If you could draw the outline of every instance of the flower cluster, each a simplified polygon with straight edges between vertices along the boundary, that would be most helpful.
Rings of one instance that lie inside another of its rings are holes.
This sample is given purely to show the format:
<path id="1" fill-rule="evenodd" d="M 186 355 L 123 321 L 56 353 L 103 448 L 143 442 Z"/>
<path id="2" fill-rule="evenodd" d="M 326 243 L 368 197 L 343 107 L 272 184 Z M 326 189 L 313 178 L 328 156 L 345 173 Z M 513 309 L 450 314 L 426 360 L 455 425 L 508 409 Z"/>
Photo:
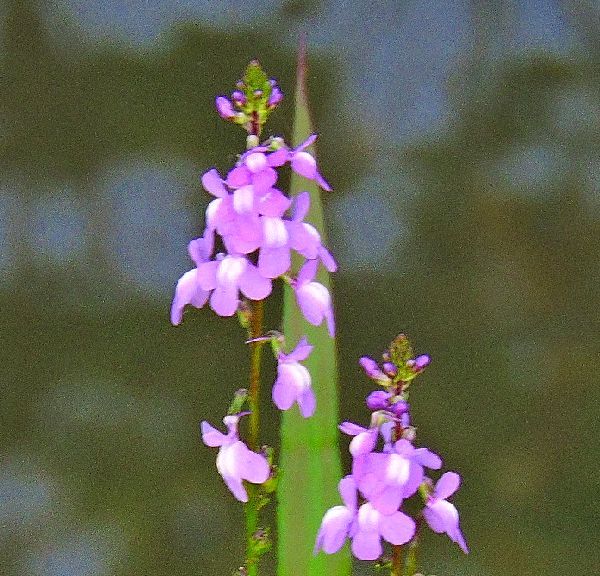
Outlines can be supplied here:
<path id="1" fill-rule="evenodd" d="M 240 294 L 251 300 L 262 300 L 272 292 L 272 280 L 279 278 L 286 280 L 294 290 L 299 307 L 309 323 L 319 325 L 325 320 L 333 337 L 334 325 L 331 297 L 326 287 L 314 280 L 319 262 L 330 272 L 336 271 L 337 266 L 331 254 L 323 244 L 316 228 L 304 220 L 310 207 L 310 194 L 303 191 L 292 200 L 276 187 L 278 176 L 277 168 L 289 163 L 293 171 L 316 182 L 327 191 L 331 189 L 318 170 L 314 158 L 305 150 L 317 137 L 313 135 L 295 149 L 291 149 L 279 138 L 272 139 L 245 152 L 224 179 L 215 168 L 202 175 L 202 185 L 214 198 L 206 209 L 206 227 L 202 237 L 192 240 L 188 246 L 188 252 L 196 267 L 184 274 L 178 281 L 171 311 L 171 322 L 178 325 L 182 320 L 183 309 L 187 304 L 200 308 L 209 302 L 211 308 L 220 316 L 233 316 L 240 305 Z M 305 258 L 306 262 L 295 277 L 291 276 L 291 256 L 293 250 Z M 220 239 L 225 251 L 213 255 L 216 236 Z"/>
<path id="2" fill-rule="evenodd" d="M 425 470 L 439 470 L 443 464 L 441 458 L 427 448 L 414 446 L 416 431 L 410 420 L 410 407 L 407 401 L 410 381 L 427 366 L 430 359 L 425 355 L 414 357 L 405 336 L 399 335 L 384 356 L 385 361 L 381 367 L 371 358 L 365 357 L 359 362 L 368 376 L 386 389 L 372 392 L 366 399 L 366 405 L 372 412 L 370 427 L 366 428 L 350 422 L 340 424 L 341 431 L 353 437 L 349 447 L 353 458 L 352 473 L 340 481 L 339 489 L 344 505 L 331 508 L 325 514 L 316 540 L 315 553 L 321 550 L 329 554 L 338 552 L 348 536 L 352 541 L 351 548 L 354 556 L 362 560 L 376 560 L 383 554 L 382 539 L 393 545 L 403 545 L 417 537 L 422 517 L 433 531 L 447 534 L 467 554 L 468 548 L 459 526 L 459 517 L 456 508 L 447 499 L 459 488 L 460 476 L 454 472 L 444 473 L 435 485 Z M 401 511 L 403 502 L 418 493 L 422 496 L 424 507 L 415 520 Z"/>
<path id="3" fill-rule="evenodd" d="M 266 76 L 255 60 L 247 68 L 243 79 L 238 82 L 230 100 L 223 96 L 216 98 L 216 108 L 220 116 L 243 126 L 249 132 L 246 151 L 239 156 L 235 164 L 224 176 L 214 167 L 201 176 L 202 187 L 213 197 L 206 210 L 206 225 L 201 237 L 193 239 L 188 245 L 188 253 L 195 266 L 183 274 L 177 283 L 171 309 L 171 321 L 175 326 L 182 322 L 184 309 L 188 304 L 199 309 L 208 303 L 214 312 L 225 317 L 239 313 L 242 324 L 247 327 L 252 325 L 253 306 L 244 300 L 259 301 L 271 295 L 275 279 L 281 279 L 292 288 L 300 311 L 309 323 L 319 326 L 325 321 L 330 335 L 334 336 L 335 326 L 331 296 L 324 285 L 315 280 L 320 265 L 330 272 L 335 272 L 337 265 L 316 228 L 305 220 L 310 208 L 310 193 L 301 192 L 291 199 L 278 187 L 279 173 L 285 166 L 329 192 L 331 188 L 318 169 L 315 159 L 307 150 L 317 139 L 313 134 L 294 149 L 279 137 L 273 137 L 261 143 L 258 136 L 267 117 L 283 97 L 277 83 Z M 271 466 L 265 456 L 249 449 L 258 447 L 258 426 L 252 423 L 248 445 L 238 436 L 238 422 L 243 415 L 257 412 L 257 397 L 251 382 L 250 391 L 239 391 L 224 420 L 228 430 L 226 435 L 205 422 L 201 423 L 202 439 L 206 445 L 219 448 L 216 467 L 237 500 L 248 502 L 244 481 L 263 485 L 271 476 Z M 252 326 L 248 342 L 255 346 L 270 340 L 277 363 L 277 377 L 272 389 L 272 400 L 280 410 L 287 410 L 297 403 L 302 417 L 309 418 L 317 406 L 310 374 L 301 362 L 307 359 L 313 347 L 302 337 L 293 350 L 286 352 L 281 348 L 285 337 L 275 331 L 264 337 Z M 300 255 L 304 260 L 297 271 L 292 271 L 292 253 Z"/>

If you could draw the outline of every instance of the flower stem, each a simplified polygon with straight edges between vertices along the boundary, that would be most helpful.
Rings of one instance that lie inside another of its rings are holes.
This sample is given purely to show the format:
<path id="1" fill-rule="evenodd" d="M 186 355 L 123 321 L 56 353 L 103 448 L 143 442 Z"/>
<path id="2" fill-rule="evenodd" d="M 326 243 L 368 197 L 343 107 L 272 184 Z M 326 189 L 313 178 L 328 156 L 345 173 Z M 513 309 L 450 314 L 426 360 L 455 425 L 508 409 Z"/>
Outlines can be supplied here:
<path id="1" fill-rule="evenodd" d="M 402 561 L 402 545 L 392 545 L 392 556 L 391 571 L 390 576 L 403 576 Z"/>
<path id="2" fill-rule="evenodd" d="M 259 448 L 260 418 L 259 406 L 260 390 L 260 370 L 262 342 L 250 342 L 250 379 L 248 393 L 248 402 L 250 410 L 248 447 L 252 450 L 257 452 Z M 259 556 L 256 552 L 255 540 L 259 521 L 259 504 L 260 496 L 254 486 L 247 486 L 249 498 L 245 506 L 246 532 L 247 543 L 246 556 L 246 564 L 247 576 L 258 576 L 258 562 Z M 263 301 L 258 301 L 253 304 L 251 311 L 249 331 L 249 339 L 258 338 L 262 333 L 263 327 Z"/>
<path id="3" fill-rule="evenodd" d="M 404 573 L 402 559 L 402 545 L 392 545 L 392 553 L 391 576 L 404 576 Z M 401 422 L 397 421 L 394 427 L 393 434 L 394 442 L 402 438 L 403 428 Z M 395 391 L 397 395 L 401 395 L 403 391 L 404 382 L 400 381 L 397 385 Z"/>
<path id="4" fill-rule="evenodd" d="M 263 342 L 250 342 L 250 377 L 248 397 L 249 406 L 251 411 L 249 426 L 250 427 L 248 444 L 251 450 L 257 451 L 259 447 L 260 413 L 259 410 L 260 385 L 260 375 L 261 353 Z M 263 301 L 256 301 L 252 308 L 250 323 L 249 334 L 250 339 L 258 338 L 262 334 L 263 326 Z"/>

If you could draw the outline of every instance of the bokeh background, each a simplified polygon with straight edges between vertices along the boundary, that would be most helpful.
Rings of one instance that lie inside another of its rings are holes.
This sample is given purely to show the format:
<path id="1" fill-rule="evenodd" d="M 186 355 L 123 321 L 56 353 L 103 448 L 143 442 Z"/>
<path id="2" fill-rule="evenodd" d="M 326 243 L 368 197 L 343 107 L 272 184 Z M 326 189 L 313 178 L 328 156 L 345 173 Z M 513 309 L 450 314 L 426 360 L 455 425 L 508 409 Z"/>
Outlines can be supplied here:
<path id="1" fill-rule="evenodd" d="M 307 32 L 311 65 L 309 83 L 322 171 L 336 190 L 325 198 L 330 244 L 341 265 L 335 280 L 341 366 L 341 417 L 364 421 L 363 398 L 371 387 L 355 365 L 360 354 L 377 355 L 397 332 L 405 331 L 434 361 L 411 398 L 421 441 L 443 455 L 447 468 L 460 470 L 466 480 L 456 500 L 472 553 L 466 558 L 445 538 L 431 535 L 424 542 L 426 572 L 443 576 L 596 574 L 600 572 L 598 474 L 600 215 L 600 8 L 594 0 L 319 1 L 93 0 L 2 0 L 0 12 L 0 574 L 7 576 L 140 576 L 229 574 L 242 555 L 241 508 L 228 494 L 214 468 L 215 453 L 199 443 L 198 421 L 221 418 L 233 390 L 244 384 L 245 351 L 236 321 L 219 319 L 207 310 L 189 312 L 181 328 L 170 327 L 167 313 L 175 280 L 190 267 L 185 243 L 200 232 L 208 196 L 199 186 L 199 174 L 211 166 L 228 169 L 245 142 L 241 130 L 220 120 L 213 110 L 213 96 L 229 91 L 249 59 L 255 56 L 292 96 L 295 51 L 300 33 Z M 289 97 L 268 128 L 271 133 L 290 134 L 292 103 Z M 265 400 L 270 439 L 275 442 L 276 413 Z M 373 574 L 369 564 L 356 563 L 355 574 Z M 270 325 L 276 325 L 278 310 L 273 304 Z"/>

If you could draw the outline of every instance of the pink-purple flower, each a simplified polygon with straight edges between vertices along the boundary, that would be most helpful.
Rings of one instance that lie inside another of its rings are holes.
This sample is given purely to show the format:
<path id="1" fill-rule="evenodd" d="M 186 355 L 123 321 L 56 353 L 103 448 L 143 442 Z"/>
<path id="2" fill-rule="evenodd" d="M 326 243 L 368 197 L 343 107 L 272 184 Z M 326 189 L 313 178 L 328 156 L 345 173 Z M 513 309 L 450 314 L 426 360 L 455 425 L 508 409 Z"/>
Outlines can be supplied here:
<path id="1" fill-rule="evenodd" d="M 333 337 L 335 333 L 335 324 L 333 312 L 333 306 L 330 294 L 326 287 L 314 280 L 317 270 L 318 260 L 309 260 L 302 267 L 298 273 L 297 277 L 292 286 L 295 293 L 297 302 L 302 313 L 306 320 L 311 324 L 317 326 L 326 321 L 329 333 Z"/>
<path id="2" fill-rule="evenodd" d="M 350 475 L 340 481 L 339 491 L 345 506 L 336 506 L 327 511 L 322 521 L 317 537 L 314 552 L 321 550 L 329 554 L 337 552 L 343 545 L 347 536 L 352 539 L 351 549 L 354 556 L 361 560 L 374 560 L 380 557 L 383 552 L 381 538 L 394 545 L 404 544 L 412 538 L 416 529 L 414 520 L 399 510 L 385 516 L 367 501 L 358 508 L 357 488 L 354 480 Z"/>
<path id="3" fill-rule="evenodd" d="M 275 404 L 280 410 L 288 410 L 296 402 L 304 419 L 310 417 L 314 413 L 316 405 L 316 398 L 311 386 L 311 379 L 309 371 L 300 362 L 306 360 L 313 348 L 304 336 L 289 354 L 278 352 L 277 378 L 272 389 L 272 397 Z"/>
<path id="4" fill-rule="evenodd" d="M 202 308 L 208 299 L 211 291 L 203 289 L 200 285 L 198 278 L 198 267 L 208 261 L 212 252 L 212 246 L 211 235 L 206 238 L 198 238 L 191 241 L 188 245 L 188 253 L 197 266 L 185 273 L 179 280 L 176 286 L 175 293 L 171 308 L 171 320 L 172 324 L 176 325 L 181 324 L 184 308 L 188 303 L 197 308 Z"/>
<path id="5" fill-rule="evenodd" d="M 201 423 L 202 440 L 207 446 L 220 448 L 217 458 L 216 465 L 218 470 L 226 484 L 236 498 L 242 502 L 248 502 L 248 496 L 243 481 L 259 484 L 266 482 L 270 475 L 270 465 L 264 456 L 250 450 L 239 438 L 237 428 L 239 420 L 245 413 L 226 416 L 223 420 L 229 432 L 224 434 L 205 421 Z"/>
<path id="6" fill-rule="evenodd" d="M 457 543 L 464 553 L 470 552 L 459 526 L 459 515 L 455 506 L 446 500 L 447 498 L 456 492 L 460 484 L 460 475 L 454 472 L 446 472 L 439 479 L 435 486 L 433 491 L 427 498 L 425 507 L 423 511 L 423 516 L 432 530 L 437 533 L 446 533 L 453 542 Z"/>

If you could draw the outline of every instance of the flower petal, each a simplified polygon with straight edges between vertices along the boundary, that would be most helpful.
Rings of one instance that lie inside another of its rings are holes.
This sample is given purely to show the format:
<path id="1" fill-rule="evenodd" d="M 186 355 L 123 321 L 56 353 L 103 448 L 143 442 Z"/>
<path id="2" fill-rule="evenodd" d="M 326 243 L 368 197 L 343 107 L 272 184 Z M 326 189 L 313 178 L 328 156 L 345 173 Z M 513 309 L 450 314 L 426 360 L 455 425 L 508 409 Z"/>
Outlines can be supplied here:
<path id="1" fill-rule="evenodd" d="M 228 436 L 224 434 L 210 424 L 206 421 L 202 421 L 201 426 L 202 439 L 204 444 L 211 447 L 215 447 L 220 446 L 228 442 Z"/>
<path id="2" fill-rule="evenodd" d="M 319 531 L 317 535 L 314 552 L 315 554 L 321 549 L 328 554 L 332 554 L 338 551 L 343 545 L 348 534 L 348 531 L 353 518 L 352 512 L 343 506 L 335 506 L 327 511 L 323 517 Z"/>
<path id="3" fill-rule="evenodd" d="M 258 269 L 261 275 L 266 278 L 277 278 L 287 272 L 291 266 L 291 254 L 288 246 L 274 247 L 263 246 L 259 252 L 258 265 Z"/>
<path id="4" fill-rule="evenodd" d="M 249 299 L 258 301 L 268 297 L 272 290 L 272 285 L 271 280 L 262 276 L 257 268 L 249 262 L 244 272 L 240 278 L 239 287 L 242 293 Z"/>
<path id="5" fill-rule="evenodd" d="M 251 184 L 251 174 L 246 166 L 237 166 L 230 171 L 227 176 L 226 182 L 229 187 L 233 188 L 238 188 L 246 185 Z"/>
<path id="6" fill-rule="evenodd" d="M 352 476 L 348 475 L 340 480 L 338 486 L 338 490 L 343 501 L 346 506 L 349 510 L 356 511 L 357 509 L 357 487 L 355 482 Z"/>
<path id="7" fill-rule="evenodd" d="M 210 296 L 210 305 L 214 312 L 220 316 L 227 317 L 232 316 L 236 313 L 239 303 L 238 292 L 237 288 L 226 287 L 222 286 L 217 286 Z"/>
<path id="8" fill-rule="evenodd" d="M 307 339 L 304 335 L 299 341 L 294 349 L 290 353 L 281 355 L 285 360 L 298 362 L 306 360 L 312 351 L 313 350 L 313 346 L 309 344 Z"/>
<path id="9" fill-rule="evenodd" d="M 239 214 L 245 214 L 252 213 L 254 206 L 254 189 L 250 184 L 236 189 L 233 194 L 233 209 Z"/>
<path id="10" fill-rule="evenodd" d="M 171 308 L 170 318 L 173 325 L 179 325 L 182 321 L 183 310 L 186 304 L 191 304 L 197 308 L 202 308 L 208 299 L 209 291 L 202 290 L 198 282 L 197 267 L 185 273 L 179 280 L 178 279 Z"/>
<path id="11" fill-rule="evenodd" d="M 445 472 L 439 479 L 435 486 L 433 497 L 437 499 L 446 499 L 459 489 L 461 478 L 460 480 L 460 475 L 455 472 Z"/>
<path id="12" fill-rule="evenodd" d="M 269 189 L 273 187 L 277 181 L 277 172 L 272 168 L 269 167 L 259 172 L 252 175 L 252 183 L 257 194 L 263 194 Z"/>
<path id="13" fill-rule="evenodd" d="M 269 166 L 273 167 L 277 167 L 283 165 L 288 160 L 289 156 L 289 151 L 285 148 L 281 148 L 272 153 L 267 156 L 267 162 Z"/>
<path id="14" fill-rule="evenodd" d="M 379 530 L 382 537 L 387 541 L 394 545 L 402 545 L 409 541 L 415 535 L 416 525 L 414 520 L 402 512 L 398 511 L 390 515 L 381 515 L 379 523 Z"/>
<path id="15" fill-rule="evenodd" d="M 360 560 L 376 560 L 381 556 L 383 551 L 380 536 L 377 531 L 362 531 L 358 530 L 353 538 L 351 548 L 353 555 Z"/>
<path id="16" fill-rule="evenodd" d="M 203 186 L 205 190 L 214 196 L 220 198 L 227 196 L 228 192 L 220 175 L 217 170 L 213 168 L 202 175 L 201 180 Z"/>

